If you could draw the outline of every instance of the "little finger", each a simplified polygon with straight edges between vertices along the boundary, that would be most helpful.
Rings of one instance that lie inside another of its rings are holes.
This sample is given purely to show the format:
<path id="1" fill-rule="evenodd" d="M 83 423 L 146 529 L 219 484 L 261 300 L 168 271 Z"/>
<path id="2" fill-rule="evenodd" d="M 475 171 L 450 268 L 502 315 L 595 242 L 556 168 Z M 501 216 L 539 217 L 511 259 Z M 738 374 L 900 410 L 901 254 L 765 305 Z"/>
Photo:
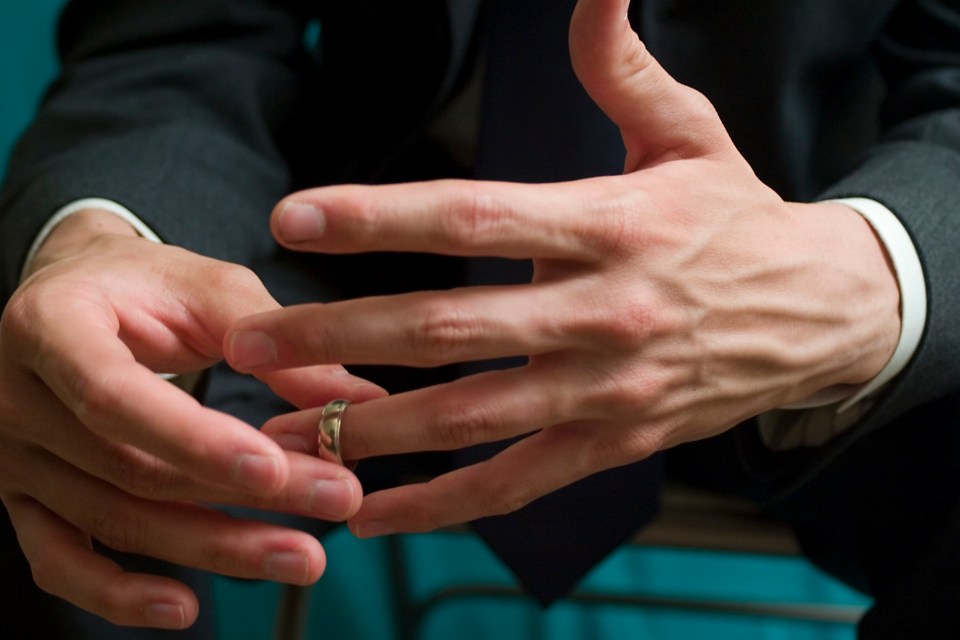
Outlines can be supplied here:
<path id="1" fill-rule="evenodd" d="M 216 510 L 189 503 L 153 502 L 134 497 L 51 458 L 44 466 L 45 472 L 35 488 L 34 498 L 78 529 L 88 533 L 109 547 L 122 552 L 134 553 L 220 574 L 249 579 L 265 579 L 302 585 L 311 583 L 319 577 L 325 565 L 325 557 L 318 541 L 308 534 L 261 522 L 236 519 Z"/>
<path id="2" fill-rule="evenodd" d="M 40 588 L 117 625 L 177 629 L 187 628 L 197 619 L 199 607 L 196 596 L 186 585 L 167 577 L 127 572 L 92 549 L 89 537 L 38 503 L 24 496 L 6 497 L 4 502 L 17 533 L 22 550 L 31 567 L 34 578 Z"/>
<path id="3" fill-rule="evenodd" d="M 604 426 L 600 424 L 586 422 L 565 425 L 543 430 L 514 444 L 488 460 L 441 475 L 427 482 L 383 490 L 366 496 L 359 512 L 347 524 L 356 537 L 364 538 L 403 532 L 424 532 L 485 517 L 510 513 L 525 506 L 535 499 L 616 464 L 597 453 L 604 449 L 594 446 L 593 434 Z"/>

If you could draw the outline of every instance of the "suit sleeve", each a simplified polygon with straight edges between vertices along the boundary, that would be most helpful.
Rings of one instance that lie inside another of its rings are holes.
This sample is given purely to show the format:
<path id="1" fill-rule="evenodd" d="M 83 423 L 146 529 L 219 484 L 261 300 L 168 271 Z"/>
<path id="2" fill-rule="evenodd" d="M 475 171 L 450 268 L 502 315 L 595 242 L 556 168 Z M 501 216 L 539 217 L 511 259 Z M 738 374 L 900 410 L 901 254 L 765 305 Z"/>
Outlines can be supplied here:
<path id="1" fill-rule="evenodd" d="M 303 40 L 307 18 L 294 7 L 267 1 L 201 0 L 172 3 L 162 0 L 78 0 L 68 5 L 61 17 L 58 39 L 63 71 L 48 93 L 36 119 L 15 149 L 0 205 L 0 268 L 4 298 L 12 291 L 30 241 L 53 212 L 69 202 L 86 197 L 106 197 L 136 212 L 163 240 L 214 257 L 248 264 L 256 256 L 274 249 L 267 218 L 274 203 L 291 188 L 292 144 L 307 123 L 311 100 L 304 92 L 317 68 Z"/>
<path id="2" fill-rule="evenodd" d="M 870 150 L 857 169 L 830 189 L 823 197 L 866 196 L 882 203 L 897 215 L 912 237 L 922 264 L 927 286 L 928 314 L 923 338 L 910 364 L 878 403 L 864 425 L 868 430 L 898 418 L 908 410 L 931 400 L 960 391 L 960 332 L 956 330 L 960 306 L 960 121 L 960 3 L 953 1 L 916 0 L 904 3 L 893 13 L 878 47 L 878 56 L 888 89 L 883 111 L 884 138 Z"/>

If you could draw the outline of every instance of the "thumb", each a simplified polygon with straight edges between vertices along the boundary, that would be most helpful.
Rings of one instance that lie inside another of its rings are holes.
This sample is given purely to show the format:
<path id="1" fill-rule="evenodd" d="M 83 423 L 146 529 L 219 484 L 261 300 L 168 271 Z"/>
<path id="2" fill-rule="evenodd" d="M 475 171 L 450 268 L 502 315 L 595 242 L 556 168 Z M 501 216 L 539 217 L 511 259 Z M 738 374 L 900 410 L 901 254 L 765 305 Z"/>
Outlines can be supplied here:
<path id="1" fill-rule="evenodd" d="M 627 16 L 629 0 L 578 0 L 571 22 L 569 40 L 572 64 L 579 80 L 593 100 L 620 128 L 627 151 L 626 173 L 670 159 L 702 156 L 732 149 L 732 144 L 712 105 L 702 94 L 674 80 L 648 51 L 630 25 Z"/>

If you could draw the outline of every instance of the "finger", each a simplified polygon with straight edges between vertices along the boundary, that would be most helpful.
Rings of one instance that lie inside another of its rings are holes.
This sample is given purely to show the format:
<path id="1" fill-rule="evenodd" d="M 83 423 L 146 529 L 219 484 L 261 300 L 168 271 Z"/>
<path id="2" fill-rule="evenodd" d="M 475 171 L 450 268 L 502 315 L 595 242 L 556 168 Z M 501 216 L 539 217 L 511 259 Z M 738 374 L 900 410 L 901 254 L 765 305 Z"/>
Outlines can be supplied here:
<path id="1" fill-rule="evenodd" d="M 424 532 L 489 516 L 506 514 L 518 510 L 534 500 L 591 474 L 616 465 L 617 459 L 603 456 L 606 447 L 596 446 L 598 425 L 589 421 L 562 425 L 541 431 L 512 445 L 489 460 L 439 476 L 425 483 L 409 485 L 373 493 L 365 497 L 360 511 L 347 524 L 356 537 L 365 538 L 401 532 Z"/>
<path id="2" fill-rule="evenodd" d="M 290 469 L 290 479 L 280 492 L 267 496 L 259 495 L 192 478 L 176 468 L 131 447 L 106 443 L 71 452 L 80 469 L 111 484 L 132 496 L 154 501 L 186 501 L 235 506 L 284 513 L 293 513 L 329 521 L 344 521 L 360 508 L 362 489 L 355 475 L 346 468 L 317 458 L 315 438 L 313 451 L 304 451 L 310 455 L 297 454 L 301 446 L 287 452 L 287 463 Z M 277 439 L 278 444 L 289 450 L 289 437 Z"/>
<path id="3" fill-rule="evenodd" d="M 359 481 L 350 470 L 340 465 L 318 459 L 315 437 L 312 451 L 300 452 L 295 450 L 287 453 L 291 470 L 291 480 L 281 493 L 270 498 L 252 497 L 236 492 L 213 494 L 211 501 L 220 504 L 227 504 L 277 512 L 298 514 L 331 522 L 343 521 L 355 514 L 361 506 L 363 491 Z"/>
<path id="4" fill-rule="evenodd" d="M 629 0 L 578 0 L 572 19 L 569 37 L 572 64 L 579 80 L 600 108 L 620 127 L 627 149 L 626 170 L 629 172 L 671 156 L 690 157 L 732 150 L 732 144 L 710 103 L 698 92 L 677 82 L 662 68 L 633 31 L 627 18 Z"/>
<path id="5" fill-rule="evenodd" d="M 44 472 L 30 489 L 30 495 L 66 521 L 115 550 L 164 560 L 175 564 L 240 578 L 263 579 L 302 585 L 309 584 L 317 580 L 325 567 L 325 557 L 318 541 L 308 534 L 262 522 L 237 519 L 213 509 L 189 503 L 147 501 L 126 494 L 106 483 L 81 472 L 52 457 L 43 463 Z"/>
<path id="6" fill-rule="evenodd" d="M 193 476 L 263 494 L 271 494 L 280 490 L 288 479 L 288 471 L 284 454 L 272 441 L 237 419 L 201 406 L 194 398 L 161 379 L 136 361 L 122 342 L 116 338 L 116 324 L 111 335 L 111 319 L 102 315 L 75 313 L 72 318 L 62 317 L 50 318 L 50 326 L 41 348 L 29 352 L 36 354 L 29 361 L 33 369 L 66 407 L 90 430 L 109 441 L 127 444 L 154 455 Z M 64 305 L 64 312 L 68 314 L 70 305 Z"/>
<path id="7" fill-rule="evenodd" d="M 4 500 L 24 554 L 30 565 L 34 579 L 40 588 L 117 625 L 174 629 L 184 629 L 193 624 L 197 617 L 199 608 L 196 596 L 186 585 L 166 577 L 124 572 L 118 565 L 93 551 L 88 537 L 39 504 L 26 497 L 11 497 Z"/>
<path id="8" fill-rule="evenodd" d="M 107 244 L 98 255 L 64 266 L 56 265 L 20 290 L 4 313 L 5 334 L 11 350 L 29 353 L 43 348 L 48 333 L 66 320 L 65 329 L 71 329 L 75 320 L 93 321 L 97 317 L 103 326 L 126 345 L 137 361 L 155 371 L 166 373 L 182 373 L 200 370 L 220 359 L 223 333 L 232 322 L 243 316 L 280 307 L 255 274 L 247 268 L 199 256 L 177 247 L 147 242 L 140 238 L 123 238 Z"/>
<path id="9" fill-rule="evenodd" d="M 552 371 L 521 367 L 515 369 L 477 374 L 445 385 L 430 387 L 360 404 L 350 405 L 343 414 L 340 434 L 343 457 L 349 460 L 411 452 L 459 449 L 470 445 L 497 441 L 529 433 L 560 422 L 587 417 L 575 394 L 569 390 L 580 385 L 576 380 L 566 381 Z M 316 452 L 317 426 L 322 410 L 314 409 L 276 417 L 263 426 L 263 432 L 282 441 L 288 436 L 300 438 L 306 448 Z"/>
<path id="10" fill-rule="evenodd" d="M 145 284 L 136 279 L 119 276 L 101 286 L 109 287 L 110 300 L 100 304 L 115 311 L 118 326 L 118 334 L 137 360 L 153 370 L 171 373 L 198 370 L 222 358 L 221 346 L 224 332 L 236 319 L 280 307 L 252 270 L 241 266 L 199 256 L 177 247 L 150 245 L 148 250 L 160 254 L 137 263 L 131 256 L 128 261 L 163 278 L 159 283 Z M 172 371 L 169 367 L 181 363 L 188 368 Z M 70 299 L 79 298 L 75 292 Z"/>
<path id="11" fill-rule="evenodd" d="M 107 482 L 131 495 L 151 500 L 184 501 L 234 505 L 266 510 L 297 513 L 327 520 L 339 521 L 349 517 L 358 509 L 362 490 L 355 476 L 340 466 L 316 459 L 316 440 L 311 457 L 286 455 L 289 472 L 288 481 L 278 493 L 264 496 L 194 477 L 165 461 L 129 445 L 112 442 L 89 431 L 38 381 L 23 377 L 13 380 L 0 376 L 0 385 L 17 395 L 25 405 L 30 407 L 29 428 L 21 430 L 25 440 L 34 446 L 24 446 L 6 463 L 4 468 L 7 485 L 16 485 L 20 491 L 27 491 L 32 479 L 44 465 L 45 458 L 39 452 L 46 451 L 91 475 Z"/>
<path id="12" fill-rule="evenodd" d="M 276 305 L 250 271 L 218 267 L 219 262 L 197 258 L 182 250 L 131 241 L 108 246 L 112 253 L 106 259 L 120 257 L 152 268 L 145 273 L 164 279 L 164 285 L 144 286 L 137 296 L 129 292 L 130 280 L 110 281 L 111 294 L 97 286 L 84 286 L 82 275 L 69 278 L 37 274 L 29 289 L 23 290 L 4 312 L 2 339 L 3 356 L 22 364 L 22 376 L 37 375 L 84 425 L 109 441 L 129 444 L 155 455 L 197 477 L 234 485 L 255 493 L 274 493 L 284 485 L 288 471 L 284 454 L 274 443 L 240 421 L 200 406 L 194 399 L 165 382 L 139 363 L 121 336 L 140 344 L 157 324 L 154 311 L 180 319 L 171 323 L 169 333 L 177 334 L 177 328 L 197 326 L 217 333 L 211 347 L 184 328 L 191 339 L 184 341 L 198 353 L 219 353 L 224 328 L 235 319 L 231 313 L 261 311 Z M 184 289 L 182 279 L 187 271 L 195 281 L 197 272 L 184 268 L 184 261 L 202 269 L 217 285 L 229 283 L 234 290 L 220 306 L 202 293 L 211 281 Z M 129 303 L 115 314 L 112 296 Z M 195 307 L 183 302 L 193 296 L 207 301 Z M 119 278 L 114 270 L 106 270 L 104 278 Z"/>
<path id="13" fill-rule="evenodd" d="M 530 356 L 559 351 L 601 347 L 619 343 L 610 323 L 611 304 L 596 300 L 596 287 L 589 275 L 566 282 L 499 287 L 471 287 L 442 292 L 418 292 L 392 296 L 364 298 L 328 304 L 299 305 L 246 318 L 236 323 L 226 336 L 224 349 L 228 363 L 238 371 L 253 372 L 299 367 L 312 363 L 383 364 L 429 366 L 523 355 Z"/>
<path id="14" fill-rule="evenodd" d="M 346 399 L 352 402 L 362 402 L 387 395 L 387 391 L 371 382 L 351 374 L 340 365 L 318 365 L 282 369 L 262 373 L 258 376 L 278 395 L 297 407 L 302 408 L 321 406 L 335 399 Z"/>
<path id="15" fill-rule="evenodd" d="M 472 287 L 440 292 L 418 292 L 392 296 L 364 298 L 328 304 L 299 305 L 242 319 L 226 334 L 224 351 L 228 362 L 235 370 L 255 373 L 301 367 L 311 363 L 385 364 L 428 366 L 515 356 L 530 356 L 567 351 L 623 351 L 636 348 L 660 330 L 658 320 L 668 314 L 657 307 L 654 292 L 631 293 L 633 300 L 617 297 L 611 301 L 608 290 L 597 287 L 597 279 L 590 270 L 583 270 L 566 280 L 497 287 Z"/>
<path id="16" fill-rule="evenodd" d="M 405 251 L 467 256 L 496 256 L 521 259 L 596 260 L 602 257 L 597 247 L 590 242 L 591 213 L 601 200 L 601 194 L 612 196 L 617 185 L 601 178 L 591 180 L 543 185 L 448 180 L 423 183 L 371 186 L 338 186 L 313 189 L 294 194 L 280 202 L 274 210 L 271 225 L 277 240 L 291 249 L 341 253 L 372 251 Z"/>

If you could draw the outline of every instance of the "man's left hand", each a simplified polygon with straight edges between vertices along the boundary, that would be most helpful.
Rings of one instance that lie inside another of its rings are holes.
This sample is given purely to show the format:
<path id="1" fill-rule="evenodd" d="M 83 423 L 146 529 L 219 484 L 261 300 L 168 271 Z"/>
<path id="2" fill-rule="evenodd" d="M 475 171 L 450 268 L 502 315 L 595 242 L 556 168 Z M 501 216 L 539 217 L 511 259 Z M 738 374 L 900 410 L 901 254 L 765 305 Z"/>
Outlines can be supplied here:
<path id="1" fill-rule="evenodd" d="M 255 374 L 318 363 L 432 365 L 519 355 L 528 356 L 528 364 L 351 406 L 345 414 L 342 447 L 347 460 L 423 450 L 447 450 L 528 434 L 490 460 L 420 483 L 368 495 L 350 525 L 358 536 L 425 530 L 518 509 L 536 498 L 593 473 L 647 457 L 658 450 L 717 434 L 751 416 L 808 397 L 827 386 L 863 384 L 885 366 L 899 335 L 898 288 L 882 246 L 861 216 L 841 205 L 788 203 L 763 184 L 734 146 L 707 98 L 670 78 L 637 38 L 626 21 L 627 0 L 580 0 L 571 25 L 570 44 L 574 68 L 587 91 L 621 129 L 627 151 L 624 175 L 544 185 L 457 181 L 381 186 L 339 186 L 297 192 L 279 204 L 272 219 L 275 236 L 289 249 L 333 253 L 388 251 L 533 259 L 534 279 L 526 285 L 476 287 L 294 307 L 241 319 L 226 336 L 225 351 L 232 366 Z M 263 429 L 269 434 L 315 435 L 318 408 L 272 419 Z"/>

